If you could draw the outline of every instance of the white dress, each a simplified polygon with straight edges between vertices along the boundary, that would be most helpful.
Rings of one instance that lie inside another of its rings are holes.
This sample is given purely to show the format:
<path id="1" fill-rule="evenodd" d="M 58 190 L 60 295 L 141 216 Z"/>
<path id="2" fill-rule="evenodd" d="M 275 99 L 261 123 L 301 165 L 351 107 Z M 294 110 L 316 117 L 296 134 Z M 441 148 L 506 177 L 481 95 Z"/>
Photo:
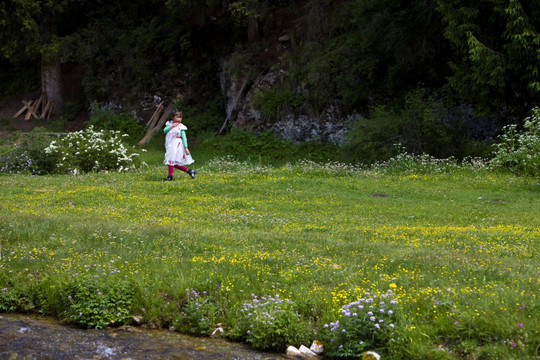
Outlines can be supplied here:
<path id="1" fill-rule="evenodd" d="M 167 132 L 165 140 L 165 146 L 166 150 L 164 164 L 173 166 L 178 165 L 188 165 L 194 163 L 194 161 L 191 156 L 186 154 L 181 132 L 187 130 L 186 126 L 182 124 L 172 128 Z M 165 124 L 168 126 L 172 125 L 172 121 L 170 121 Z"/>

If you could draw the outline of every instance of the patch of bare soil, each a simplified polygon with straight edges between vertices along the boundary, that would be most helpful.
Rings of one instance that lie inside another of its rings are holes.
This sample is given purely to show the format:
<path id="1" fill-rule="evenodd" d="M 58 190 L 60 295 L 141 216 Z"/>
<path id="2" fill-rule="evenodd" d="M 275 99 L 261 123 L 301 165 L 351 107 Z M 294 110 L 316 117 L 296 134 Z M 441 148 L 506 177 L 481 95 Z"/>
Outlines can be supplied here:
<path id="1" fill-rule="evenodd" d="M 24 132 L 28 132 L 37 127 L 49 127 L 55 123 L 54 129 L 59 127 L 57 123 L 61 119 L 52 117 L 49 119 L 38 119 L 32 118 L 25 121 L 25 116 L 26 112 L 16 118 L 13 116 L 24 106 L 23 101 L 36 100 L 40 97 L 40 90 L 15 95 L 0 100 L 0 136 L 4 136 L 17 131 Z M 64 69 L 64 77 L 63 86 L 66 99 L 72 98 L 76 94 L 81 94 L 79 86 L 81 69 L 74 67 Z M 69 132 L 82 130 L 89 119 L 89 117 L 86 111 L 80 111 L 74 120 L 65 121 L 63 125 L 63 132 Z"/>
<path id="2" fill-rule="evenodd" d="M 17 111 L 23 107 L 22 101 L 25 101 L 39 97 L 39 92 L 30 92 L 13 96 L 1 101 L 0 102 L 0 118 L 2 121 L 2 126 L 0 129 L 0 134 L 3 135 L 12 131 L 22 131 L 26 132 L 32 130 L 36 126 L 33 120 L 25 121 L 23 115 L 16 119 L 12 118 Z"/>
<path id="3" fill-rule="evenodd" d="M 27 101 L 31 99 L 36 99 L 39 97 L 39 93 L 30 93 L 20 94 L 1 101 L 0 102 L 0 119 L 1 123 L 0 128 L 0 136 L 8 135 L 13 132 L 28 132 L 32 130 L 36 127 L 48 127 L 59 119 L 52 118 L 50 119 L 36 119 L 32 118 L 26 121 L 24 114 L 16 118 L 12 118 L 23 106 L 22 100 Z M 81 111 L 75 120 L 66 121 L 63 125 L 63 132 L 69 132 L 82 130 L 89 118 L 88 114 L 84 111 Z"/>

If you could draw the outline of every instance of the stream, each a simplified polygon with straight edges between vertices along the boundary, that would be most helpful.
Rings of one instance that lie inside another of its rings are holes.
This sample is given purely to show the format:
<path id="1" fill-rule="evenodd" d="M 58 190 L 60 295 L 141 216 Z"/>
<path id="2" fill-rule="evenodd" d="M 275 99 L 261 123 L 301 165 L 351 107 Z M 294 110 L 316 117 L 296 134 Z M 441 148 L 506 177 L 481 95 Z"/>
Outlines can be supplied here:
<path id="1" fill-rule="evenodd" d="M 222 339 L 215 339 L 189 336 L 166 330 L 149 330 L 131 326 L 112 329 L 94 330 L 85 330 L 62 325 L 56 319 L 35 315 L 7 314 L 0 314 L 0 359 L 40 360 L 45 359 L 58 360 L 89 359 L 109 359 L 130 360 L 153 359 L 173 359 L 178 360 L 199 359 L 203 360 L 218 359 L 259 360 L 282 360 L 291 358 L 281 354 L 267 353 L 253 350 L 244 344 L 235 343 Z"/>

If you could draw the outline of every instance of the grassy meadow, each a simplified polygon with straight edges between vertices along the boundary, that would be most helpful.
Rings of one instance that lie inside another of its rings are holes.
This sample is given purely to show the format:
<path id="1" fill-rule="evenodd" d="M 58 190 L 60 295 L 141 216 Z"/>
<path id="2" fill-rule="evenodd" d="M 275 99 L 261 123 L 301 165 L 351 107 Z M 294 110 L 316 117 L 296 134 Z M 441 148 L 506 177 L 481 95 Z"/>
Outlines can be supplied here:
<path id="1" fill-rule="evenodd" d="M 389 346 L 376 348 L 388 359 L 538 359 L 540 345 L 540 184 L 538 179 L 494 173 L 481 167 L 458 167 L 427 171 L 391 171 L 381 168 L 363 169 L 336 163 L 319 164 L 303 161 L 273 166 L 199 154 L 194 146 L 196 180 L 177 170 L 174 182 L 163 182 L 166 172 L 160 147 L 141 154 L 147 165 L 132 173 L 93 173 L 81 175 L 0 175 L 0 311 L 37 311 L 83 326 L 130 323 L 153 327 L 172 327 L 183 332 L 208 335 L 220 325 L 224 330 L 224 336 L 263 348 L 285 351 L 280 336 L 297 347 L 317 339 L 332 347 L 327 325 L 344 317 L 343 306 L 367 296 L 383 297 L 390 289 L 397 307 Z M 296 321 L 279 318 L 274 323 L 258 322 L 260 338 L 250 338 L 246 329 L 245 305 L 264 299 L 288 301 L 283 311 Z"/>

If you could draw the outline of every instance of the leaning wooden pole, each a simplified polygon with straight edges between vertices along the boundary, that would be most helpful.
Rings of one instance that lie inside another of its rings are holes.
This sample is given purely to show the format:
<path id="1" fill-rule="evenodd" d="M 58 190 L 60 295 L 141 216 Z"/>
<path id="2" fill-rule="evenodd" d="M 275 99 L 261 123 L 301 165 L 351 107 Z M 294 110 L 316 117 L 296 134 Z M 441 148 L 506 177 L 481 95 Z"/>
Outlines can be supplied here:
<path id="1" fill-rule="evenodd" d="M 146 125 L 150 127 L 148 128 L 153 128 L 155 124 L 155 123 L 159 117 L 159 115 L 163 109 L 163 102 L 161 102 L 157 107 L 155 111 Z"/>
<path id="2" fill-rule="evenodd" d="M 161 111 L 163 107 L 163 103 L 161 103 L 156 110 L 152 116 L 149 122 L 149 127 L 145 135 L 145 136 L 136 144 L 140 146 L 146 144 L 151 138 L 154 132 L 162 128 L 168 118 L 169 115 L 173 108 L 173 104 L 168 106 L 162 114 Z"/>

